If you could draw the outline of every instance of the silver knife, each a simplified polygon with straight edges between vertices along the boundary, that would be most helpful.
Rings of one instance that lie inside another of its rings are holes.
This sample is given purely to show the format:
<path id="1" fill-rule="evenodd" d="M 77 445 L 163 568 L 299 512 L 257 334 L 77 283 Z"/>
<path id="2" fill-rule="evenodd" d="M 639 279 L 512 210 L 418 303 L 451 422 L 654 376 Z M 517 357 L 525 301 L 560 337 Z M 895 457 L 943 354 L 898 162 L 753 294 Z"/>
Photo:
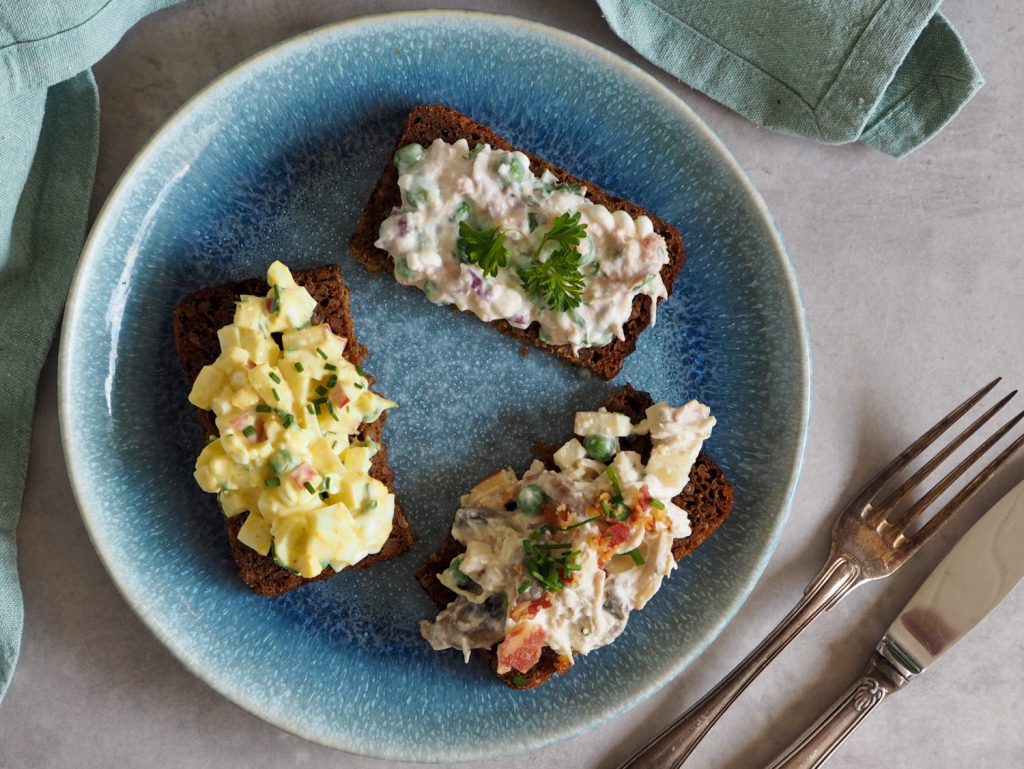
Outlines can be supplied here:
<path id="1" fill-rule="evenodd" d="M 1024 485 L 1024 481 L 1010 491 L 971 528 L 938 565 L 900 613 L 883 636 L 861 678 L 811 727 L 770 765 L 769 769 L 813 769 L 820 766 L 875 706 L 928 668 L 997 606 L 1024 576 Z"/>

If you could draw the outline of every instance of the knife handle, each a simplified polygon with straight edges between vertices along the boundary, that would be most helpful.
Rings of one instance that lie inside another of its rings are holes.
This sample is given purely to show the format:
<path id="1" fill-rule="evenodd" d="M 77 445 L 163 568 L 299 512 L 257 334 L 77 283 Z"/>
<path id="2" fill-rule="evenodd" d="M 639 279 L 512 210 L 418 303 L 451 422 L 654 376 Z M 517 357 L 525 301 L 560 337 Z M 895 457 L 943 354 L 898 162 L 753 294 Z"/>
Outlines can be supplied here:
<path id="1" fill-rule="evenodd" d="M 806 731 L 770 765 L 768 769 L 815 769 L 823 764 L 833 752 L 872 710 L 888 696 L 902 688 L 909 681 L 893 665 L 876 651 L 872 656 L 861 678 L 852 686 Z"/>

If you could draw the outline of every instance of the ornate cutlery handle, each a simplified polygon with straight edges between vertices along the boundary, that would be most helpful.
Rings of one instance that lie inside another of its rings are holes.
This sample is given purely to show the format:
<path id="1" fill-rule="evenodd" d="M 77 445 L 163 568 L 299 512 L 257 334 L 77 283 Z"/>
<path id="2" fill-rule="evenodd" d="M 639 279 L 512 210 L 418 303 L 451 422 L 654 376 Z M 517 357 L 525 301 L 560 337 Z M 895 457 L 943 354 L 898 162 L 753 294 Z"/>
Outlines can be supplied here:
<path id="1" fill-rule="evenodd" d="M 839 556 L 826 565 L 807 589 L 803 598 L 772 632 L 733 670 L 698 702 L 623 764 L 619 769 L 675 769 L 680 766 L 729 706 L 769 663 L 821 612 L 832 607 L 838 600 L 864 581 L 859 566 L 846 556 Z"/>
<path id="2" fill-rule="evenodd" d="M 769 769 L 815 769 L 823 764 L 833 752 L 868 714 L 878 704 L 888 695 L 902 688 L 909 681 L 876 651 L 861 678 L 812 726 L 770 765 Z"/>

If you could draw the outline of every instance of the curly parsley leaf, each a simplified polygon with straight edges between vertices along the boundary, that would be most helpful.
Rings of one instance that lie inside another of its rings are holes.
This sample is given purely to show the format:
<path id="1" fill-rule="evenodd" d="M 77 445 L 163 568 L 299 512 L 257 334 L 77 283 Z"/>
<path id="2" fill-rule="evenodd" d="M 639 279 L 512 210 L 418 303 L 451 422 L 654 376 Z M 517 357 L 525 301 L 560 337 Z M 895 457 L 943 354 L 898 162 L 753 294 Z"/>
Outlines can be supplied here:
<path id="1" fill-rule="evenodd" d="M 484 230 L 478 230 L 465 221 L 461 221 L 459 227 L 459 236 L 456 243 L 456 248 L 463 256 L 466 261 L 480 266 L 485 276 L 496 276 L 499 268 L 507 267 L 509 254 L 504 242 L 505 233 L 497 227 Z"/>
<path id="2" fill-rule="evenodd" d="M 542 298 L 551 310 L 563 312 L 576 308 L 581 304 L 584 285 L 584 279 L 579 269 L 582 257 L 576 250 L 560 249 L 551 254 L 546 261 L 538 261 L 520 271 L 519 275 L 528 294 L 537 298 Z"/>
<path id="3" fill-rule="evenodd" d="M 537 260 L 545 246 L 550 242 L 556 243 L 558 251 L 570 250 L 575 251 L 586 232 L 587 224 L 580 224 L 580 211 L 572 214 L 564 213 L 556 217 L 551 227 L 542 239 L 533 255 L 535 260 Z"/>
<path id="4" fill-rule="evenodd" d="M 561 214 L 556 218 L 538 246 L 533 256 L 533 264 L 521 270 L 519 274 L 527 293 L 536 298 L 542 299 L 551 310 L 565 312 L 580 305 L 585 284 L 580 268 L 583 256 L 577 250 L 581 239 L 585 236 L 587 224 L 580 224 L 580 212 Z M 540 260 L 540 255 L 547 243 L 554 243 L 556 247 L 544 262 Z"/>

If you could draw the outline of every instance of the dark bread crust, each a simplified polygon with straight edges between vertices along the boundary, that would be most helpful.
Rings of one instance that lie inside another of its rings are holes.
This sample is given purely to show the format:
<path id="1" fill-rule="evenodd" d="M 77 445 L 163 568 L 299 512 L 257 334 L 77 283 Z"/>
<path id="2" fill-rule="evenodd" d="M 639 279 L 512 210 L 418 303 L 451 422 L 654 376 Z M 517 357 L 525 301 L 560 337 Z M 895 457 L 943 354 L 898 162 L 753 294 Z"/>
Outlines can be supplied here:
<path id="1" fill-rule="evenodd" d="M 413 142 L 426 146 L 439 138 L 451 144 L 462 137 L 471 144 L 487 143 L 496 149 L 508 151 L 518 149 L 530 159 L 531 168 L 539 175 L 546 169 L 555 174 L 561 182 L 581 184 L 587 188 L 587 198 L 613 211 L 622 210 L 634 217 L 645 215 L 650 218 L 657 233 L 665 238 L 670 259 L 660 272 L 669 296 L 685 258 L 685 247 L 679 232 L 656 215 L 626 200 L 611 195 L 590 182 L 580 179 L 525 150 L 512 147 L 508 141 L 477 121 L 444 105 L 434 104 L 413 107 L 395 144 L 395 149 Z M 614 340 L 604 347 L 582 348 L 577 356 L 569 345 L 550 345 L 539 340 L 539 324 L 534 323 L 525 329 L 518 329 L 502 319 L 489 323 L 502 333 L 551 352 L 569 363 L 586 367 L 605 380 L 617 375 L 629 354 L 634 351 L 639 336 L 650 323 L 653 299 L 643 294 L 634 298 L 631 317 L 624 326 L 624 341 Z M 350 242 L 350 250 L 355 259 L 374 273 L 393 272 L 393 260 L 387 252 L 375 246 L 381 224 L 401 202 L 398 186 L 398 173 L 393 163 L 388 163 L 378 179 Z"/>
<path id="2" fill-rule="evenodd" d="M 202 367 L 214 363 L 220 351 L 217 330 L 233 321 L 236 300 L 242 295 L 264 296 L 270 288 L 264 279 L 248 279 L 203 289 L 187 296 L 176 307 L 173 318 L 174 336 L 182 368 L 188 382 L 192 384 Z M 318 304 L 313 317 L 313 323 L 327 323 L 334 333 L 347 339 L 344 357 L 353 364 L 360 365 L 368 355 L 367 349 L 355 336 L 349 293 L 337 264 L 292 273 L 296 282 L 306 288 Z M 238 541 L 238 533 L 248 514 L 244 513 L 224 520 L 233 556 L 242 580 L 255 592 L 264 596 L 276 596 L 309 583 L 334 576 L 336 572 L 328 566 L 318 577 L 308 579 L 278 566 L 270 556 L 262 556 Z M 392 532 L 380 551 L 347 568 L 364 568 L 406 552 L 414 542 L 414 535 L 405 513 L 396 501 Z M 378 420 L 363 427 L 360 437 L 373 439 L 381 448 L 372 459 L 370 474 L 393 491 L 393 473 L 387 459 L 387 451 L 380 439 L 387 415 L 385 411 Z M 197 417 L 205 437 L 216 436 L 217 432 L 212 412 L 196 409 Z"/>
<path id="3" fill-rule="evenodd" d="M 733 502 L 733 490 L 722 471 L 703 450 L 691 470 L 688 484 L 672 502 L 688 511 L 692 534 L 674 541 L 672 551 L 676 561 L 691 553 L 709 537 L 724 521 L 731 511 Z M 440 610 L 457 596 L 438 580 L 438 574 L 446 569 L 453 558 L 464 551 L 464 546 L 449 534 L 439 548 L 416 572 L 417 580 Z M 525 674 L 514 672 L 497 674 L 497 646 L 488 649 L 477 650 L 504 684 L 514 689 L 529 689 L 541 685 L 557 672 L 564 673 L 569 667 L 549 648 L 545 647 L 538 663 Z M 610 411 L 626 414 L 635 423 L 640 421 L 653 401 L 650 395 L 627 384 L 609 397 L 603 405 Z M 651 449 L 650 437 L 640 436 L 622 441 L 622 449 L 638 451 L 646 461 Z M 549 468 L 554 469 L 553 453 L 559 447 L 537 444 L 533 451 Z"/>

